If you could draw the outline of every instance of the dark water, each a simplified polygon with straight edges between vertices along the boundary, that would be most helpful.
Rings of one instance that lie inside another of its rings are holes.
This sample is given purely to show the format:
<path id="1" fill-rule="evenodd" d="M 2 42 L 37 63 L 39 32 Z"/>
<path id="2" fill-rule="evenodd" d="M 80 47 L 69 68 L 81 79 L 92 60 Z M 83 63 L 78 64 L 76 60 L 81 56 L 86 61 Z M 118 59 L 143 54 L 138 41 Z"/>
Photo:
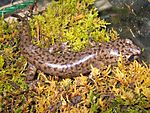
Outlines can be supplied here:
<path id="1" fill-rule="evenodd" d="M 142 59 L 148 63 L 150 63 L 150 2 L 147 0 L 110 0 L 110 2 L 111 6 L 105 8 L 107 9 L 101 9 L 102 3 L 104 4 L 102 5 L 109 5 L 107 4 L 102 2 L 99 2 L 99 4 L 94 4 L 98 7 L 100 15 L 101 16 L 107 21 L 112 23 L 110 27 L 112 27 L 112 26 L 117 30 L 120 35 L 121 38 L 127 38 L 131 39 L 139 46 L 144 49 L 144 51 L 141 57 Z M 104 1 L 102 0 L 97 0 L 99 1 Z"/>

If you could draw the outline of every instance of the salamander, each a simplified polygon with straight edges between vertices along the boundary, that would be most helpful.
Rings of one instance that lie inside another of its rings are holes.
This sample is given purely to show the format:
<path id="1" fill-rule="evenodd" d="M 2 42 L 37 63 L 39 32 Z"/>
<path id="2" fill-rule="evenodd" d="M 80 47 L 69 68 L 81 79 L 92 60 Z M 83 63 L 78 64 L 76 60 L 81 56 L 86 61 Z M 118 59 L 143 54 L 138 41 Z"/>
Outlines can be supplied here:
<path id="1" fill-rule="evenodd" d="M 39 47 L 31 43 L 31 37 L 30 28 L 27 20 L 19 16 L 16 16 L 22 20 L 22 27 L 20 30 L 20 40 L 19 47 L 21 48 L 21 52 L 24 57 L 39 70 L 50 75 L 59 76 L 63 78 L 69 77 L 70 78 L 77 76 L 80 76 L 80 74 L 85 74 L 90 72 L 91 66 L 91 65 L 95 67 L 100 68 L 102 63 L 108 65 L 117 63 L 119 57 L 120 57 L 121 54 L 125 61 L 126 64 L 135 58 L 135 56 L 139 56 L 141 53 L 141 49 L 137 46 L 129 39 L 117 39 L 117 40 L 106 43 L 102 43 L 102 44 L 91 47 L 79 52 L 68 52 L 64 54 L 52 54 L 47 50 Z"/>

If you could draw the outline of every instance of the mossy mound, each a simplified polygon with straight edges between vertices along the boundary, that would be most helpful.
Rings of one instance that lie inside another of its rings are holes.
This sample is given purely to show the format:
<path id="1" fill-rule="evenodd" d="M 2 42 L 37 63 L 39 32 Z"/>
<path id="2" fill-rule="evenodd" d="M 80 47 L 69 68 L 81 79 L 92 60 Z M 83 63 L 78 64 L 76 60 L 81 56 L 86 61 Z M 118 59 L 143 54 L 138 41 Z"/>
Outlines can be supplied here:
<path id="1" fill-rule="evenodd" d="M 141 64 L 136 61 L 133 62 L 129 65 L 125 65 L 123 60 L 120 56 L 117 66 L 113 66 L 109 65 L 103 71 L 98 69 L 91 66 L 91 76 L 81 76 L 71 79 L 56 80 L 56 78 L 52 76 L 48 76 L 41 72 L 39 72 L 37 79 L 30 84 L 31 85 L 26 84 L 25 79 L 27 75 L 25 73 L 27 66 L 27 62 L 20 54 L 18 47 L 18 31 L 16 27 L 19 24 L 16 22 L 9 23 L 4 21 L 2 17 L 0 24 L 0 112 L 37 112 L 41 113 L 46 112 L 69 112 L 73 113 L 80 112 L 87 113 L 91 112 L 96 113 L 96 112 L 109 113 L 115 112 L 134 113 L 140 112 L 141 113 L 148 113 L 150 106 L 150 67 L 143 63 Z M 41 47 L 48 47 L 52 44 L 68 41 L 71 46 L 72 46 L 73 50 L 78 51 L 85 48 L 89 43 L 90 38 L 91 38 L 98 42 L 114 40 L 119 37 L 113 29 L 107 30 L 108 23 L 103 20 L 101 20 L 96 16 L 98 15 L 96 9 L 92 6 L 93 0 L 83 0 L 82 2 L 78 2 L 81 0 L 66 0 L 64 1 L 56 2 L 52 2 L 49 6 L 47 10 L 41 15 L 35 15 L 30 21 L 32 33 L 33 38 L 33 42 Z"/>
<path id="2" fill-rule="evenodd" d="M 53 2 L 48 6 L 46 13 L 45 11 L 42 15 L 36 15 L 30 22 L 30 24 L 32 28 L 32 35 L 37 41 L 35 42 L 36 44 L 41 46 L 42 47 L 46 45 L 46 47 L 47 47 L 52 44 L 59 42 L 69 42 L 69 45 L 71 45 L 73 50 L 78 51 L 85 48 L 89 43 L 90 39 L 94 40 L 98 42 L 107 42 L 111 40 L 116 40 L 114 39 L 118 38 L 118 34 L 113 29 L 109 30 L 105 29 L 107 28 L 106 26 L 110 24 L 105 21 L 98 18 L 98 13 L 95 7 L 92 7 L 92 2 L 93 4 L 94 0 L 87 1 L 71 0 L 65 0 L 67 1 Z"/>

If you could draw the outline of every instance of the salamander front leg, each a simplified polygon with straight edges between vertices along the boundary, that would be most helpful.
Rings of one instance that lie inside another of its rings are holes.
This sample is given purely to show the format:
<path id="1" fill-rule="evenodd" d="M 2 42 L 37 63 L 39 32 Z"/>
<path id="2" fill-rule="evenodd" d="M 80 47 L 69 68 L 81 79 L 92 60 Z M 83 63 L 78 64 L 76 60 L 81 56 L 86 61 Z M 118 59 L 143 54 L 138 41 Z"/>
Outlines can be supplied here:
<path id="1" fill-rule="evenodd" d="M 29 84 L 35 79 L 35 77 L 37 70 L 35 66 L 30 63 L 28 63 L 27 71 L 25 72 L 26 74 L 26 83 Z"/>

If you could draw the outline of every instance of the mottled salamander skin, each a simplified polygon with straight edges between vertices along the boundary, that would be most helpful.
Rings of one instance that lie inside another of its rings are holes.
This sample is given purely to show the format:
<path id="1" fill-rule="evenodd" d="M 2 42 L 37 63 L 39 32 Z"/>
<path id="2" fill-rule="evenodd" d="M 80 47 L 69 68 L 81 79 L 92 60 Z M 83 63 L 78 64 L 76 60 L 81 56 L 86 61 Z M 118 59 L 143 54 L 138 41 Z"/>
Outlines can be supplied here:
<path id="1" fill-rule="evenodd" d="M 139 56 L 141 53 L 141 49 L 135 45 L 134 45 L 132 41 L 128 39 L 120 39 L 107 43 L 106 43 L 92 47 L 93 48 L 88 48 L 83 51 L 79 52 L 71 52 L 64 54 L 52 54 L 47 50 L 40 48 L 35 45 L 34 46 L 31 42 L 31 38 L 30 29 L 27 21 L 23 20 L 22 23 L 22 28 L 20 31 L 20 41 L 19 45 L 21 49 L 22 54 L 31 64 L 35 65 L 35 67 L 45 73 L 56 76 L 59 76 L 63 78 L 69 77 L 70 78 L 77 76 L 80 76 L 81 72 L 83 74 L 89 73 L 91 68 L 91 65 L 95 66 L 93 67 L 101 68 L 101 64 L 107 64 L 105 65 L 117 63 L 119 57 L 121 53 L 126 63 L 130 62 L 130 60 L 134 59 L 134 56 Z"/>

